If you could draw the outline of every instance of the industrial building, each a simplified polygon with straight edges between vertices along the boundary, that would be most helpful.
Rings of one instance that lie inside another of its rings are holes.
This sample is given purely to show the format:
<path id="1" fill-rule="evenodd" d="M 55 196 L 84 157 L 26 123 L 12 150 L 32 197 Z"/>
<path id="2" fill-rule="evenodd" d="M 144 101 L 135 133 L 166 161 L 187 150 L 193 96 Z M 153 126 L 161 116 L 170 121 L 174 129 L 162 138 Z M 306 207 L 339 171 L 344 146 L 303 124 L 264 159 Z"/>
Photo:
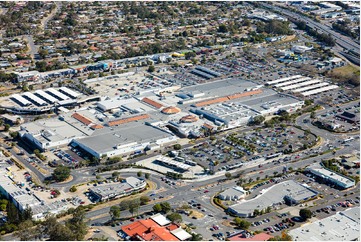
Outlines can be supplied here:
<path id="1" fill-rule="evenodd" d="M 355 123 L 360 122 L 360 119 L 359 114 L 347 112 L 348 111 L 345 111 L 341 114 L 337 114 L 336 117 L 342 119 L 340 120 L 344 120 L 350 123 Z"/>
<path id="2" fill-rule="evenodd" d="M 173 144 L 179 139 L 171 133 L 151 126 L 140 123 L 127 123 L 117 127 L 98 129 L 90 136 L 85 138 L 74 140 L 72 144 L 74 146 L 78 146 L 92 155 L 97 158 L 104 156 L 110 157 L 114 156 L 136 154 L 143 153 L 148 149 L 150 150 L 159 149 L 168 145 Z"/>
<path id="3" fill-rule="evenodd" d="M 248 192 L 243 189 L 244 188 L 238 186 L 234 186 L 220 193 L 218 196 L 221 200 L 231 200 L 236 201 L 245 198 L 248 194 Z"/>
<path id="4" fill-rule="evenodd" d="M 184 172 L 189 170 L 192 166 L 187 164 L 184 162 L 180 162 L 164 156 L 157 156 L 155 160 L 154 161 L 155 163 L 160 164 L 167 167 L 174 169 L 176 171 Z"/>
<path id="5" fill-rule="evenodd" d="M 90 193 L 97 199 L 94 200 L 101 201 L 105 201 L 122 197 L 129 195 L 134 192 L 140 191 L 146 188 L 146 184 L 145 180 L 140 179 L 133 177 L 128 177 L 119 183 L 115 183 L 104 185 L 100 185 L 89 189 Z"/>
<path id="6" fill-rule="evenodd" d="M 19 134 L 23 139 L 26 139 L 29 143 L 34 145 L 37 149 L 44 150 L 61 146 L 69 144 L 73 139 L 81 138 L 86 136 L 86 134 L 65 121 L 60 120 L 56 118 L 45 120 L 38 120 L 33 122 L 21 124 Z"/>
<path id="7" fill-rule="evenodd" d="M 204 135 L 204 130 L 223 130 L 245 125 L 255 117 L 261 115 L 271 115 L 281 110 L 292 112 L 303 106 L 303 101 L 289 95 L 279 93 L 271 89 L 267 89 L 250 81 L 241 80 L 237 78 L 227 78 L 221 80 L 188 87 L 172 86 L 159 87 L 145 90 L 141 90 L 132 96 L 128 95 L 121 97 L 101 97 L 95 107 L 84 107 L 75 111 L 62 113 L 58 119 L 42 120 L 22 125 L 20 134 L 38 147 L 43 150 L 69 144 L 79 147 L 98 158 L 105 156 L 123 156 L 154 151 L 175 143 L 179 137 L 199 137 Z M 42 109 L 65 105 L 77 105 L 86 101 L 97 99 L 92 97 L 82 98 L 80 94 L 68 88 L 63 87 L 58 89 L 51 88 L 37 91 L 28 100 L 19 95 L 13 95 L 23 106 L 32 110 L 36 101 L 49 104 Z M 214 77 L 219 74 L 209 69 L 200 67 L 196 69 Z M 295 76 L 294 79 L 299 79 L 303 76 Z"/>
<path id="8" fill-rule="evenodd" d="M 229 212 L 237 216 L 242 217 L 249 217 L 253 216 L 254 210 L 263 210 L 269 207 L 275 206 L 280 203 L 286 203 L 290 205 L 298 204 L 313 198 L 317 196 L 318 192 L 297 182 L 292 180 L 288 180 L 274 185 L 266 189 L 262 190 L 258 196 L 252 199 L 248 200 L 243 200 L 234 205 L 230 206 L 228 209 Z"/>
<path id="9" fill-rule="evenodd" d="M 322 164 L 316 164 L 306 168 L 306 172 L 307 171 L 318 177 L 323 179 L 328 182 L 333 184 L 339 188 L 341 189 L 345 189 L 350 188 L 355 186 L 355 181 L 352 179 L 337 173 L 322 166 Z"/>
<path id="10" fill-rule="evenodd" d="M 171 223 L 167 218 L 160 214 L 156 214 L 149 218 L 144 220 L 139 220 L 127 225 L 121 227 L 120 235 L 124 240 L 129 241 L 182 241 L 189 240 L 192 236 L 175 223 Z"/>
<path id="11" fill-rule="evenodd" d="M 360 207 L 353 207 L 341 212 L 337 212 L 336 214 L 329 217 L 306 224 L 300 227 L 289 231 L 289 235 L 293 237 L 293 241 L 360 241 Z"/>
<path id="12" fill-rule="evenodd" d="M 68 208 L 66 203 L 61 202 L 57 202 L 46 204 L 40 199 L 36 196 L 27 192 L 23 189 L 17 186 L 8 173 L 5 169 L 0 169 L 0 193 L 7 199 L 14 204 L 17 209 L 21 212 L 28 208 L 31 208 L 32 214 L 32 218 L 35 220 L 40 220 L 44 219 L 47 214 L 57 214 L 64 211 Z"/>

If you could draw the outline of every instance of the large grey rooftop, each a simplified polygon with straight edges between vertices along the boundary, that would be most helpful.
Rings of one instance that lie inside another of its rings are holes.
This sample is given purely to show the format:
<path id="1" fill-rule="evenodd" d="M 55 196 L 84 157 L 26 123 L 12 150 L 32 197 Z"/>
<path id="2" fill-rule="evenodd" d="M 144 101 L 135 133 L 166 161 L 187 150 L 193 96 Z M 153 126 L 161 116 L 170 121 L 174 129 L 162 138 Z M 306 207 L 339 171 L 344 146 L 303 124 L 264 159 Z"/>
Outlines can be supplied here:
<path id="1" fill-rule="evenodd" d="M 221 96 L 228 95 L 239 92 L 244 92 L 246 88 L 249 88 L 257 86 L 255 83 L 248 81 L 236 78 L 226 78 L 228 79 L 223 79 L 219 81 L 211 82 L 194 86 L 186 87 L 181 89 L 182 92 L 187 94 L 188 93 L 192 93 L 196 91 L 205 93 L 206 96 Z"/>
<path id="2" fill-rule="evenodd" d="M 80 137 L 86 135 L 78 129 L 71 125 L 66 122 L 60 120 L 56 118 L 45 120 L 39 120 L 34 122 L 28 123 L 21 125 L 21 128 L 34 135 L 42 135 L 36 138 L 41 142 L 53 142 L 74 137 Z"/>
<path id="3" fill-rule="evenodd" d="M 278 105 L 286 105 L 294 103 L 300 101 L 292 97 L 286 95 L 280 94 L 273 92 L 269 92 L 270 90 L 265 91 L 265 89 L 263 89 L 264 91 L 265 92 L 256 97 L 251 99 L 245 100 L 242 101 L 242 103 L 257 111 L 260 111 L 265 110 L 272 107 L 273 105 L 277 106 Z M 267 93 L 269 95 L 261 95 Z"/>
<path id="4" fill-rule="evenodd" d="M 292 237 L 294 241 L 346 241 L 359 240 L 360 236 L 360 207 L 355 207 L 347 210 L 343 212 L 339 212 L 331 216 L 314 222 L 303 226 L 299 228 L 292 230 L 289 233 Z"/>
<path id="5" fill-rule="evenodd" d="M 134 123 L 123 124 L 118 127 L 108 128 L 110 127 L 104 127 L 103 129 L 97 130 L 92 134 L 94 135 L 81 139 L 79 142 L 91 149 L 99 153 L 104 153 L 109 151 L 114 150 L 114 146 L 137 142 L 142 143 L 154 141 L 158 139 L 166 138 L 172 136 L 172 135 L 166 132 L 150 126 L 140 123 L 132 122 Z"/>
<path id="6" fill-rule="evenodd" d="M 245 200 L 238 203 L 230 207 L 231 208 L 239 213 L 248 214 L 252 213 L 256 209 L 261 210 L 284 201 L 284 196 L 289 196 L 296 200 L 303 200 L 304 198 L 308 198 L 317 194 L 318 193 L 308 188 L 303 186 L 299 183 L 293 180 L 289 180 L 274 185 L 265 190 L 261 194 L 254 198 L 249 200 Z"/>
<path id="7" fill-rule="evenodd" d="M 133 177 L 129 177 L 127 178 L 126 178 L 125 182 L 121 182 L 110 184 L 95 187 L 90 189 L 91 190 L 96 193 L 102 196 L 102 197 L 106 197 L 112 195 L 119 195 L 131 189 L 138 188 L 143 182 L 137 178 Z"/>

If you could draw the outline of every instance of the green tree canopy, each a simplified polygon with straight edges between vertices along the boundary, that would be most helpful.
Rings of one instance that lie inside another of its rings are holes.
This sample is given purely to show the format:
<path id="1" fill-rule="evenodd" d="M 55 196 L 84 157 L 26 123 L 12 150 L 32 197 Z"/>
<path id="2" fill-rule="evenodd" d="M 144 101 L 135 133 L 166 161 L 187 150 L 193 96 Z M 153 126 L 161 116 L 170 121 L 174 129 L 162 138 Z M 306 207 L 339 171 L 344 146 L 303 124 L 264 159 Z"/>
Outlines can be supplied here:
<path id="1" fill-rule="evenodd" d="M 69 178 L 70 174 L 70 169 L 68 167 L 62 166 L 57 167 L 55 170 L 54 170 L 52 175 L 54 180 L 58 182 L 60 182 L 64 181 Z"/>
<path id="2" fill-rule="evenodd" d="M 157 213 L 161 212 L 162 210 L 162 206 L 158 203 L 153 206 L 153 211 Z"/>
<path id="3" fill-rule="evenodd" d="M 312 213 L 311 210 L 307 209 L 301 209 L 299 212 L 299 216 L 304 220 L 306 220 L 312 217 Z"/>
<path id="4" fill-rule="evenodd" d="M 168 215 L 167 216 L 167 217 L 170 221 L 178 223 L 182 222 L 182 216 L 178 213 L 172 213 Z"/>
<path id="5" fill-rule="evenodd" d="M 109 213 L 111 217 L 113 220 L 121 218 L 120 217 L 121 211 L 119 206 L 111 206 L 110 209 Z"/>
<path id="6" fill-rule="evenodd" d="M 234 222 L 240 229 L 244 229 L 245 230 L 249 228 L 251 224 L 251 223 L 238 217 L 237 217 L 233 220 Z"/>

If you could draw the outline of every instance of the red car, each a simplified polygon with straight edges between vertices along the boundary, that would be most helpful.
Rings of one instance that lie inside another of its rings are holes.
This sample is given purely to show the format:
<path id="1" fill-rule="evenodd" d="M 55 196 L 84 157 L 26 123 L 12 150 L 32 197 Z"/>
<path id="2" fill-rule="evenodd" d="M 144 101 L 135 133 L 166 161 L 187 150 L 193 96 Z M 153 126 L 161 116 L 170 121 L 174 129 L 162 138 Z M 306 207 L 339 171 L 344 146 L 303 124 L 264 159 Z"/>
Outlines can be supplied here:
<path id="1" fill-rule="evenodd" d="M 204 193 L 208 193 L 209 191 L 210 190 L 205 190 Z"/>

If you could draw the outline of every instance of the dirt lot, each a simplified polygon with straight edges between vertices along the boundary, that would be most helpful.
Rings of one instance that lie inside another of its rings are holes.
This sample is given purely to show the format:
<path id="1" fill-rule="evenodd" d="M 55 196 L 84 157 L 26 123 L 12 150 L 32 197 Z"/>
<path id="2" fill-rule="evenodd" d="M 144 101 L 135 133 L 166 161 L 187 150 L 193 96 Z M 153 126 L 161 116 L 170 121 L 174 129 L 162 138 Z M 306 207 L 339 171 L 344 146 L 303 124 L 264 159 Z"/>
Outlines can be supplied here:
<path id="1" fill-rule="evenodd" d="M 191 218 L 192 217 L 196 217 L 198 219 L 203 218 L 205 215 L 202 213 L 198 211 L 193 209 L 189 209 L 188 211 L 193 212 L 189 215 L 187 215 Z"/>

